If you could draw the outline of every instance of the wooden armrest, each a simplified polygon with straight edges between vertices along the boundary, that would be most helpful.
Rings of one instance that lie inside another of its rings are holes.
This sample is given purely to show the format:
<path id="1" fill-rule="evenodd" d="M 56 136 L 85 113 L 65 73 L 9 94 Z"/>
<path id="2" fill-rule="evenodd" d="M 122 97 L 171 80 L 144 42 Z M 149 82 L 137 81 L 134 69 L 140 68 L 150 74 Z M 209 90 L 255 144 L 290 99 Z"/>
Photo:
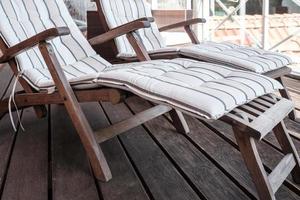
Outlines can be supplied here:
<path id="1" fill-rule="evenodd" d="M 201 18 L 194 18 L 196 19 L 192 19 L 184 21 L 169 25 L 164 26 L 160 28 L 159 29 L 160 33 L 161 32 L 177 28 L 182 27 L 186 27 L 194 24 L 201 23 L 205 23 L 206 21 L 205 19 Z"/>
<path id="2" fill-rule="evenodd" d="M 28 50 L 28 49 L 32 48 L 37 45 L 41 42 L 43 41 L 50 40 L 56 37 L 70 34 L 70 32 L 69 28 L 65 27 L 60 27 L 62 28 L 52 28 L 44 31 L 15 45 L 5 50 L 0 58 L 0 63 L 5 63 L 12 59 L 17 55 Z"/>
<path id="3" fill-rule="evenodd" d="M 149 28 L 151 25 L 150 23 L 154 21 L 154 19 L 152 18 L 141 18 L 136 20 L 125 24 L 118 27 L 114 28 L 103 34 L 102 34 L 90 39 L 89 41 L 91 45 L 95 45 L 104 43 L 105 42 L 109 41 L 115 38 L 135 31 L 139 29 L 145 28 Z"/>

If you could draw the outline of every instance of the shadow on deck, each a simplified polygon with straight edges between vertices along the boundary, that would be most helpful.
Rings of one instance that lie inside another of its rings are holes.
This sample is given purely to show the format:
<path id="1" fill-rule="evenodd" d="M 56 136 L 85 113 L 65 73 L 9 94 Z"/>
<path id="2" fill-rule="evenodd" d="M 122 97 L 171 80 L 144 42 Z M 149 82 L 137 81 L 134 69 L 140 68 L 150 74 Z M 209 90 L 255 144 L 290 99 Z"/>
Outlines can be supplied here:
<path id="1" fill-rule="evenodd" d="M 55 199 L 60 200 L 64 199 L 111 200 L 123 199 L 127 200 L 136 199 L 154 199 L 191 200 L 196 199 L 227 200 L 256 199 L 256 191 L 240 155 L 230 127 L 222 122 L 203 122 L 193 118 L 186 117 L 191 129 L 190 135 L 182 135 L 177 133 L 171 124 L 168 116 L 162 116 L 110 140 L 101 145 L 111 167 L 113 178 L 110 182 L 104 183 L 97 181 L 92 174 L 86 155 L 77 135 L 63 106 L 51 106 L 48 117 L 43 119 L 37 119 L 31 109 L 27 109 L 22 112 L 22 119 L 26 132 L 13 133 L 8 114 L 0 120 L 0 199 L 28 199 L 32 200 Z M 149 102 L 136 97 L 132 97 L 125 103 L 114 106 L 108 103 L 90 103 L 82 104 L 84 110 L 94 129 L 108 126 L 150 106 Z M 271 171 L 283 156 L 275 139 L 271 134 L 259 146 L 259 150 L 263 158 L 265 168 Z M 300 185 L 294 185 L 290 176 L 277 193 L 277 199 L 300 199 Z M 0 74 L 0 96 L 7 95 L 5 91 L 10 91 L 11 73 L 4 68 Z M 287 78 L 293 97 L 300 109 L 300 102 L 299 83 Z M 295 134 L 300 134 L 300 125 L 287 119 L 288 129 Z M 300 139 L 293 138 L 298 151 L 300 154 Z"/>

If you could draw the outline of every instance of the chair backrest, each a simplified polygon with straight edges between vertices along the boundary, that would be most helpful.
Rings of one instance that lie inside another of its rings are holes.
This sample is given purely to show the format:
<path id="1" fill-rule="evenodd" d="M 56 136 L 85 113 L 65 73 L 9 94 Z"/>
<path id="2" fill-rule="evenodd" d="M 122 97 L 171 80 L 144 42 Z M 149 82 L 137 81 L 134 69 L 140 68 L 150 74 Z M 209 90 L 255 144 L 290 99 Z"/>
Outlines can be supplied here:
<path id="1" fill-rule="evenodd" d="M 111 29 L 124 24 L 140 18 L 147 17 L 152 17 L 152 12 L 150 4 L 145 1 L 147 0 L 97 0 L 98 11 L 101 12 L 100 17 L 104 17 L 108 27 Z M 149 51 L 155 50 L 166 47 L 166 45 L 157 27 L 156 23 L 152 23 L 150 28 L 143 29 L 138 31 L 139 36 L 146 49 Z M 122 36 L 115 39 L 115 41 L 118 51 L 119 55 L 134 54 L 134 51 L 131 46 L 126 37 L 127 36 Z"/>
<path id="2" fill-rule="evenodd" d="M 68 11 L 63 1 L 64 0 L 0 0 L 0 33 L 2 38 L 8 47 L 12 46 L 47 29 L 55 27 L 69 27 L 71 34 L 69 35 L 56 38 L 50 41 L 53 46 L 59 62 L 63 66 L 68 65 L 90 56 L 96 55 L 96 53 L 82 34 L 76 25 Z M 37 69 L 37 73 L 42 73 L 42 69 L 48 69 L 38 48 L 36 47 L 19 55 L 15 58 L 18 64 L 19 70 L 25 70 L 29 68 Z"/>

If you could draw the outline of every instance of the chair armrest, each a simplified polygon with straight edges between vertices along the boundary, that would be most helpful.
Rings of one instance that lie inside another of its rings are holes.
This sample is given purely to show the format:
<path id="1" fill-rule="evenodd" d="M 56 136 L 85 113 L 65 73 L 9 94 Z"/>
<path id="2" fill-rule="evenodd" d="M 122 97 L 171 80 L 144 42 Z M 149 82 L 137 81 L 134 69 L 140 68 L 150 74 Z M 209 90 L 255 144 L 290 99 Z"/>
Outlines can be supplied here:
<path id="1" fill-rule="evenodd" d="M 44 31 L 15 45 L 5 50 L 0 58 L 0 63 L 5 63 L 12 59 L 17 55 L 26 51 L 31 48 L 32 48 L 37 45 L 41 42 L 43 41 L 50 40 L 56 37 L 70 34 L 70 32 L 69 28 L 65 27 L 60 27 L 62 28 L 52 28 Z"/>
<path id="2" fill-rule="evenodd" d="M 141 18 L 125 24 L 112 29 L 105 33 L 92 38 L 89 41 L 91 45 L 95 45 L 104 43 L 113 39 L 120 36 L 125 35 L 129 33 L 133 32 L 139 29 L 145 28 L 149 28 L 151 25 L 150 23 L 154 21 L 154 19 L 152 18 Z"/>
<path id="3" fill-rule="evenodd" d="M 205 23 L 207 21 L 203 18 L 194 18 L 196 19 L 192 19 L 180 22 L 173 24 L 167 25 L 160 28 L 159 29 L 160 33 L 161 32 L 177 28 L 181 27 L 185 27 L 195 24 L 201 23 Z"/>

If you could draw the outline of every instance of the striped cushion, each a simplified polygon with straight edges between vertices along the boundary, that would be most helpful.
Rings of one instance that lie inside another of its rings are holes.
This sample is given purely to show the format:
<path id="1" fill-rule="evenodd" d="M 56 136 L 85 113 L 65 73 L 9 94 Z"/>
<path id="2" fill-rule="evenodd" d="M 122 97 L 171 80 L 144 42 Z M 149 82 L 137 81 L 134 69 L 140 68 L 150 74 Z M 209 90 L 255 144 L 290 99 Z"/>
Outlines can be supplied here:
<path id="1" fill-rule="evenodd" d="M 218 65 L 179 58 L 172 60 L 160 60 L 137 63 L 116 65 L 105 69 L 99 76 L 98 83 L 108 85 L 114 87 L 123 87 L 145 98 L 162 103 L 170 104 L 185 111 L 211 119 L 217 119 L 236 107 L 252 100 L 259 96 L 269 93 L 271 93 L 280 88 L 282 88 L 281 84 L 273 79 L 251 72 L 242 71 Z"/>
<path id="2" fill-rule="evenodd" d="M 111 29 L 116 27 L 143 17 L 152 17 L 152 13 L 150 5 L 144 0 L 99 0 L 109 28 Z M 150 28 L 138 30 L 138 34 L 142 42 L 147 50 L 151 51 L 162 48 L 166 46 L 155 23 L 152 23 Z M 120 37 L 116 38 L 116 45 L 120 54 L 131 55 L 135 53 L 127 39 L 125 35 Z"/>
<path id="3" fill-rule="evenodd" d="M 155 50 L 148 51 L 148 52 L 150 55 L 153 54 L 170 53 L 173 52 L 179 52 L 180 48 L 172 47 L 168 47 L 164 48 L 160 48 Z M 125 59 L 130 58 L 136 57 L 136 54 L 134 53 L 121 53 L 117 55 L 119 56 L 117 57 Z"/>
<path id="4" fill-rule="evenodd" d="M 50 41 L 68 80 L 74 87 L 83 84 L 87 89 L 87 84 L 93 83 L 93 88 L 97 83 L 98 86 L 107 85 L 118 88 L 129 90 L 145 98 L 161 103 L 165 103 L 197 115 L 215 119 L 221 116 L 237 106 L 245 103 L 259 96 L 273 92 L 281 87 L 280 83 L 272 79 L 259 75 L 250 72 L 240 71 L 226 67 L 184 59 L 150 61 L 146 62 L 118 65 L 113 66 L 96 54 L 92 49 L 87 40 L 83 37 L 70 16 L 62 0 L 26 0 L 26 5 L 24 0 L 0 0 L 0 28 L 1 34 L 9 46 L 13 45 L 48 28 L 63 26 L 69 26 L 72 35 L 60 37 Z M 34 87 L 38 90 L 43 89 L 53 89 L 54 83 L 38 48 L 36 47 L 16 57 L 20 69 L 25 79 Z"/>
<path id="5" fill-rule="evenodd" d="M 59 37 L 50 41 L 54 48 L 54 50 L 60 63 L 64 70 L 68 70 L 69 66 L 81 60 L 91 57 L 96 56 L 96 52 L 92 48 L 88 42 L 77 27 L 69 13 L 63 1 L 64 0 L 0 0 L 0 32 L 2 37 L 6 42 L 8 46 L 12 46 L 38 33 L 50 28 L 67 26 L 70 30 L 71 34 L 67 36 Z M 45 63 L 38 48 L 36 47 L 17 56 L 17 61 L 20 71 L 35 71 L 30 75 L 35 81 L 39 81 L 40 77 L 44 76 L 44 80 L 48 76 L 44 74 L 47 68 Z M 98 56 L 98 60 L 103 63 L 102 67 L 111 65 L 103 59 Z M 90 67 L 86 65 L 86 71 L 90 71 Z"/>
<path id="6" fill-rule="evenodd" d="M 194 45 L 186 47 L 180 49 L 180 53 L 185 56 L 209 62 L 217 63 L 226 65 L 259 73 L 264 73 L 284 67 L 292 63 L 292 60 L 288 56 L 278 53 L 250 47 L 246 47 L 226 42 L 221 43 L 211 42 L 205 42 L 198 45 Z"/>
<path id="7" fill-rule="evenodd" d="M 91 56 L 80 60 L 74 63 L 68 65 L 63 67 L 67 80 L 73 85 L 84 85 L 94 83 L 98 76 L 100 72 L 101 72 L 107 67 L 112 66 L 102 62 L 103 59 L 98 55 L 94 55 L 96 56 Z M 35 68 L 29 68 L 24 70 L 23 71 L 23 77 L 29 82 L 31 86 L 37 90 L 44 90 L 51 89 L 54 85 L 53 81 L 48 68 L 39 69 Z"/>

